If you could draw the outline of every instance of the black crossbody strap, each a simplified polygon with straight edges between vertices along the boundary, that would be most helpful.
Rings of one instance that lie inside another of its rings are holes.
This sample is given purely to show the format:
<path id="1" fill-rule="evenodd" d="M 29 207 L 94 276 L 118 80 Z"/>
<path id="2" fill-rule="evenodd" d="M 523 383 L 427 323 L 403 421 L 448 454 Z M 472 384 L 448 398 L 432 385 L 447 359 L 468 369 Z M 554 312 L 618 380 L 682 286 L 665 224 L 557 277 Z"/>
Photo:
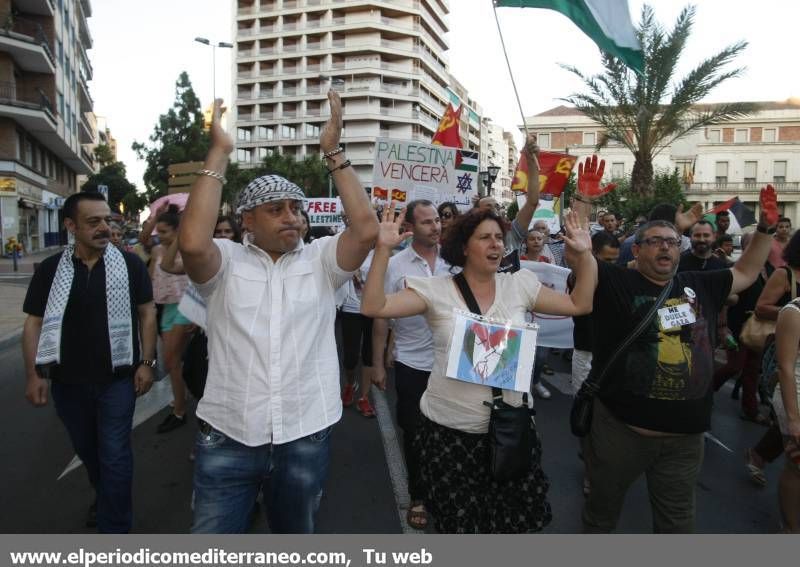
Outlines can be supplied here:
<path id="1" fill-rule="evenodd" d="M 478 315 L 482 315 L 479 305 L 472 292 L 465 277 L 461 271 L 453 277 L 453 278 L 461 293 L 470 311 Z M 492 387 L 493 398 L 495 402 L 502 401 L 502 390 L 496 387 Z M 527 394 L 523 394 L 523 402 L 526 406 L 528 405 Z"/>
<path id="2" fill-rule="evenodd" d="M 608 371 L 613 365 L 622 352 L 626 350 L 642 333 L 650 324 L 657 311 L 661 308 L 669 295 L 673 286 L 674 277 L 662 290 L 653 305 L 634 330 L 616 350 L 612 355 L 606 364 L 602 372 L 588 378 L 584 385 L 585 389 L 593 394 L 597 393 Z"/>

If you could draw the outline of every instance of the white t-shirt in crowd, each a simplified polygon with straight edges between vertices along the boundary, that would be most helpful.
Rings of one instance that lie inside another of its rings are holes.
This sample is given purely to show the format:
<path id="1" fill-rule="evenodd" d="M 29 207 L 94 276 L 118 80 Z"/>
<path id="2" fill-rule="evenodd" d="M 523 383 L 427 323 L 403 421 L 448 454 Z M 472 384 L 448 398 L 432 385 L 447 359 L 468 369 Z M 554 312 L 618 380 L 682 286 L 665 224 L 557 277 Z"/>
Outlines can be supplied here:
<path id="1" fill-rule="evenodd" d="M 484 403 L 491 401 L 492 393 L 490 386 L 462 382 L 445 376 L 448 352 L 453 331 L 453 308 L 469 311 L 452 277 L 439 276 L 430 278 L 411 277 L 407 278 L 408 287 L 418 293 L 425 302 L 427 309 L 424 315 L 432 331 L 434 347 L 434 364 L 426 390 L 420 402 L 421 411 L 427 418 L 441 425 L 469 433 L 487 433 L 489 424 L 490 410 Z M 525 314 L 534 308 L 541 284 L 535 274 L 527 269 L 512 273 L 497 274 L 495 300 L 484 316 L 520 324 L 525 323 Z M 504 401 L 517 407 L 522 404 L 522 393 L 503 389 Z"/>
<path id="2" fill-rule="evenodd" d="M 430 328 L 422 315 L 395 319 L 392 322 L 395 335 L 394 346 L 394 356 L 395 360 L 405 365 L 420 371 L 431 371 L 434 363 L 433 340 Z M 406 278 L 410 276 L 423 277 L 442 276 L 449 275 L 449 264 L 437 254 L 435 266 L 432 273 L 429 263 L 416 252 L 412 245 L 392 257 L 389 262 L 385 280 L 385 291 L 387 295 L 399 292 L 406 287 Z"/>
<path id="3" fill-rule="evenodd" d="M 282 256 L 276 261 L 246 238 L 244 245 L 222 239 L 213 241 L 221 253 L 221 268 L 208 282 L 195 285 L 207 304 L 208 316 L 207 324 L 209 368 L 205 391 L 197 409 L 198 416 L 231 438 L 249 446 L 286 443 L 315 433 L 337 422 L 342 414 L 339 379 L 339 365 L 334 333 L 335 313 L 334 292 L 353 275 L 339 268 L 336 258 L 338 235 L 316 240 L 305 246 L 301 241 L 295 250 Z"/>
<path id="4" fill-rule="evenodd" d="M 365 283 L 371 264 L 374 253 L 374 249 L 368 255 L 364 262 L 361 266 L 342 288 L 344 292 L 344 298 L 339 303 L 343 312 L 360 314 L 361 300 Z"/>

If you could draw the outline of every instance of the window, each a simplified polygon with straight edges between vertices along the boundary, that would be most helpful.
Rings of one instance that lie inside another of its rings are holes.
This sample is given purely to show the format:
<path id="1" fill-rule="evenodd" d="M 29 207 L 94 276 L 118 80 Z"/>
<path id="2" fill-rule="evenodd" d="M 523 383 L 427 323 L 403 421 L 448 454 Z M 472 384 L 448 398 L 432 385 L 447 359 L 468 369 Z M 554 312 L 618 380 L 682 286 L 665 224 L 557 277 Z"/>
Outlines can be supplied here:
<path id="1" fill-rule="evenodd" d="M 63 45 L 62 41 L 58 38 L 56 46 L 56 51 L 57 59 L 60 64 L 63 64 L 64 58 Z"/>
<path id="2" fill-rule="evenodd" d="M 620 179 L 624 177 L 624 162 L 616 162 L 612 163 L 611 174 L 611 179 Z"/>
<path id="3" fill-rule="evenodd" d="M 786 179 L 787 161 L 774 161 L 773 168 L 773 183 L 785 183 Z"/>
<path id="4" fill-rule="evenodd" d="M 744 161 L 744 182 L 750 184 L 755 184 L 757 175 L 757 161 Z"/>
<path id="5" fill-rule="evenodd" d="M 237 150 L 237 161 L 244 163 L 249 163 L 252 158 L 252 150 L 248 149 L 243 149 L 241 148 Z"/>
<path id="6" fill-rule="evenodd" d="M 271 148 L 259 147 L 258 150 L 258 156 L 259 160 L 263 160 L 268 157 L 272 155 L 275 151 Z"/>
<path id="7" fill-rule="evenodd" d="M 61 92 L 57 92 L 57 108 L 59 115 L 64 116 L 64 97 L 62 93 Z"/>
<path id="8" fill-rule="evenodd" d="M 320 131 L 319 125 L 306 124 L 305 131 L 305 138 L 315 138 L 319 137 Z"/>
<path id="9" fill-rule="evenodd" d="M 281 139 L 296 139 L 296 128 L 288 125 L 283 125 L 281 128 Z"/>
<path id="10" fill-rule="evenodd" d="M 722 161 L 720 162 L 716 162 L 715 169 L 715 180 L 717 184 L 727 184 L 728 176 L 728 161 Z"/>
<path id="11" fill-rule="evenodd" d="M 274 129 L 270 127 L 263 126 L 259 126 L 257 132 L 258 138 L 265 140 L 274 140 Z"/>
<path id="12" fill-rule="evenodd" d="M 776 129 L 772 128 L 770 129 L 763 129 L 762 134 L 762 142 L 776 142 Z"/>
<path id="13" fill-rule="evenodd" d="M 749 129 L 736 129 L 734 136 L 734 143 L 747 143 L 749 136 Z"/>
<path id="14" fill-rule="evenodd" d="M 250 142 L 252 137 L 252 130 L 245 128 L 237 128 L 237 139 L 240 141 Z"/>
<path id="15" fill-rule="evenodd" d="M 596 138 L 595 133 L 591 132 L 585 132 L 583 135 L 583 145 L 592 146 L 596 144 Z"/>
<path id="16" fill-rule="evenodd" d="M 721 142 L 721 130 L 717 129 L 713 130 L 709 130 L 709 134 L 708 138 L 711 143 L 717 143 Z"/>
<path id="17" fill-rule="evenodd" d="M 538 135 L 538 144 L 540 148 L 549 148 L 551 147 L 550 142 L 550 134 L 548 133 L 543 133 Z"/>

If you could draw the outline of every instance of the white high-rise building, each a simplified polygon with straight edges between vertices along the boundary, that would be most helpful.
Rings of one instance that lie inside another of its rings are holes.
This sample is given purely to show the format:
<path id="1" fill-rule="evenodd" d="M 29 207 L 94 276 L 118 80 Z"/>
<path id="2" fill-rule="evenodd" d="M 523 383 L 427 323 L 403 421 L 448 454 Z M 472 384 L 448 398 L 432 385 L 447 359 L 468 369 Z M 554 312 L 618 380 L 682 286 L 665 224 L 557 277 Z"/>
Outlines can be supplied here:
<path id="1" fill-rule="evenodd" d="M 244 166 L 257 164 L 270 153 L 277 151 L 298 158 L 319 154 L 319 131 L 330 113 L 326 95 L 330 84 L 341 93 L 344 106 L 344 127 L 342 143 L 364 185 L 371 185 L 374 140 L 380 136 L 430 142 L 445 108 L 448 73 L 445 59 L 448 5 L 445 0 L 394 0 L 390 1 L 322 0 L 236 0 L 234 79 L 237 161 Z"/>

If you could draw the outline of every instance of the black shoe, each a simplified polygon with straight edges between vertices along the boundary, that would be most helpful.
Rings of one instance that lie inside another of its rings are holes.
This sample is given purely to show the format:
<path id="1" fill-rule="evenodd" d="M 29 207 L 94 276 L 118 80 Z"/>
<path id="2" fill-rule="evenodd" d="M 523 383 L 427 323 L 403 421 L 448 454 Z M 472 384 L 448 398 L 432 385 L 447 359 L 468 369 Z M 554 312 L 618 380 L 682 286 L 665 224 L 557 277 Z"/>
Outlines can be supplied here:
<path id="1" fill-rule="evenodd" d="M 86 518 L 85 523 L 85 527 L 90 528 L 97 528 L 97 501 L 95 500 L 88 509 Z"/>
<path id="2" fill-rule="evenodd" d="M 158 427 L 157 430 L 157 434 L 166 433 L 178 428 L 186 424 L 187 420 L 186 415 L 179 417 L 174 414 L 175 413 L 170 413 Z"/>

